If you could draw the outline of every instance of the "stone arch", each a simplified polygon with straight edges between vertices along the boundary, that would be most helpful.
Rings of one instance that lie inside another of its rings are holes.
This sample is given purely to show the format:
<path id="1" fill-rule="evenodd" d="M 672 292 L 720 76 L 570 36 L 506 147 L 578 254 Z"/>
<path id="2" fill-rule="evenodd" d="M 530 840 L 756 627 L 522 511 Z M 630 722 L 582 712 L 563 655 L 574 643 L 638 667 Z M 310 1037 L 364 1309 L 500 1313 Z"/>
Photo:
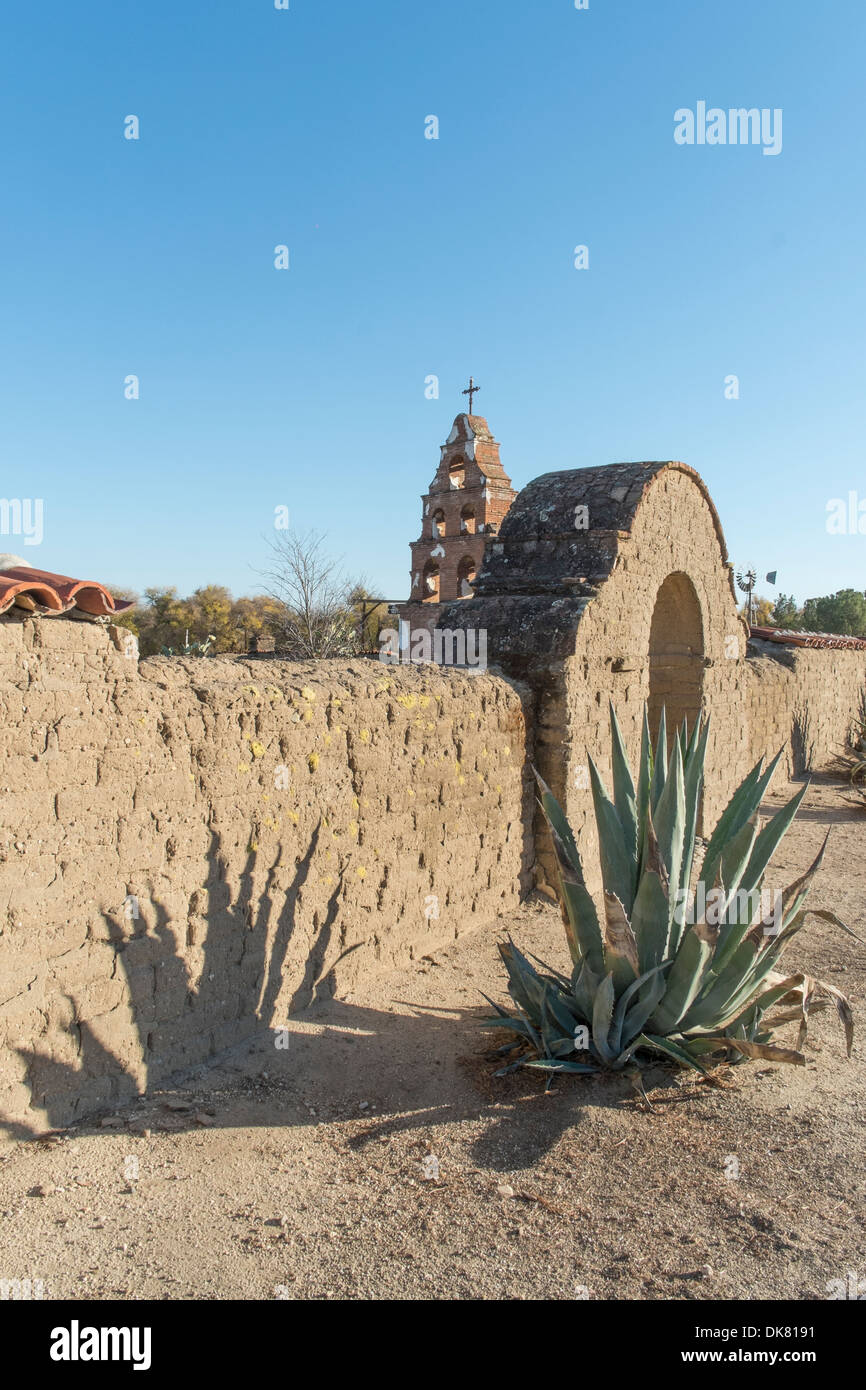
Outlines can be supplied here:
<path id="1" fill-rule="evenodd" d="M 686 573 L 680 571 L 669 574 L 659 587 L 655 599 L 650 626 L 648 662 L 648 715 L 653 741 L 657 737 L 662 709 L 665 708 L 669 740 L 685 718 L 690 730 L 702 708 L 705 645 L 701 605 L 694 584 Z"/>
<path id="2" fill-rule="evenodd" d="M 702 708 L 710 720 L 703 801 L 706 824 L 711 826 L 750 765 L 749 729 L 741 707 L 747 632 L 741 620 L 720 521 L 705 484 L 694 470 L 676 460 L 627 463 L 547 474 L 533 480 L 515 499 L 497 535 L 488 537 L 471 597 L 446 607 L 439 620 L 442 627 L 485 630 L 492 662 L 531 689 L 539 723 L 534 764 L 562 803 L 576 836 L 592 861 L 595 829 L 586 771 L 591 756 L 610 787 L 609 701 L 614 704 L 632 764 L 639 752 L 644 702 L 651 703 L 657 721 L 663 686 L 671 723 Z M 538 823 L 538 874 L 550 884 L 556 881 L 555 863 L 544 826 Z"/>
<path id="3" fill-rule="evenodd" d="M 446 522 L 444 510 L 438 507 L 433 513 L 431 517 L 431 534 L 434 539 L 443 538 L 446 533 Z"/>
<path id="4" fill-rule="evenodd" d="M 465 534 L 472 535 L 476 533 L 476 514 L 474 504 L 468 503 L 462 507 L 460 514 L 460 530 L 461 534 Z"/>

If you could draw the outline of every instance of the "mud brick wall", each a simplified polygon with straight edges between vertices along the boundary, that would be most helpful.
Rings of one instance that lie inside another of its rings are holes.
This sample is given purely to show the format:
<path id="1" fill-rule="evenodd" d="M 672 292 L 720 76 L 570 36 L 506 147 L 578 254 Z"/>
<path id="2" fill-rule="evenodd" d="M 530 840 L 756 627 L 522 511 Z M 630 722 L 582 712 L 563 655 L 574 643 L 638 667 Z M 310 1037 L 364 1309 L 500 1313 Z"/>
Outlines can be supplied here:
<path id="1" fill-rule="evenodd" d="M 63 1123 L 281 1023 L 319 992 L 348 989 L 361 974 L 420 955 L 511 909 L 532 881 L 531 796 L 526 773 L 528 724 L 524 690 L 503 678 L 417 667 L 386 667 L 375 661 L 297 663 L 232 660 L 139 659 L 127 632 L 67 618 L 22 619 L 0 618 L 0 1112 L 11 1134 Z"/>
<path id="2" fill-rule="evenodd" d="M 775 644 L 754 642 L 750 649 L 756 653 L 746 662 L 747 676 L 746 694 L 751 760 L 784 749 L 783 763 L 790 777 L 818 769 L 832 762 L 844 748 L 866 688 L 866 652 L 828 649 L 784 648 Z"/>
<path id="3" fill-rule="evenodd" d="M 528 766 L 534 761 L 565 806 L 580 846 L 590 889 L 599 883 L 587 754 L 610 780 L 608 703 L 612 698 L 634 761 L 645 700 L 655 723 L 664 705 L 674 719 L 711 716 L 703 828 L 712 826 L 734 788 L 758 757 L 784 747 L 790 775 L 825 766 L 843 745 L 866 683 L 866 653 L 747 645 L 719 521 L 705 487 L 692 469 L 672 462 L 625 464 L 542 476 L 523 490 L 488 548 L 474 597 L 434 607 L 439 626 L 486 631 L 488 672 L 355 662 L 139 659 L 124 630 L 70 619 L 0 618 L 0 1114 L 13 1134 L 65 1121 L 279 1025 L 319 993 L 348 989 L 362 974 L 411 958 L 511 910 L 536 879 L 548 892 L 556 877 L 547 831 L 535 810 Z"/>

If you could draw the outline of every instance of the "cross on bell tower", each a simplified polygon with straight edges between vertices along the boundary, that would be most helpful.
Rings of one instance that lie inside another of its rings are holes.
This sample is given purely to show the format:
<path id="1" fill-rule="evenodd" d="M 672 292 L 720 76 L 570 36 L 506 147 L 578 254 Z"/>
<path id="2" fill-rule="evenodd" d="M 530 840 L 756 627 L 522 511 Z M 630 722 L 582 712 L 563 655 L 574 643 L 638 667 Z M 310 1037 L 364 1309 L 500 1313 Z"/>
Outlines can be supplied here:
<path id="1" fill-rule="evenodd" d="M 473 396 L 482 389 L 475 385 L 473 377 L 471 375 L 470 378 L 469 387 L 462 392 L 463 395 L 469 395 L 469 415 L 472 416 L 473 412 Z"/>

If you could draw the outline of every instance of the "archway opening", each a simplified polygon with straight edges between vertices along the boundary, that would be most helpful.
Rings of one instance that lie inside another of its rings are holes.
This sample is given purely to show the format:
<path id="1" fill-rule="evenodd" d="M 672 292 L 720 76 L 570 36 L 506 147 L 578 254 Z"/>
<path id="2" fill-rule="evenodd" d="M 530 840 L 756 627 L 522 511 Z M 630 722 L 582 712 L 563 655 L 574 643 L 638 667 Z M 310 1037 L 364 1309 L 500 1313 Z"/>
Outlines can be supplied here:
<path id="1" fill-rule="evenodd" d="M 460 559 L 457 572 L 458 584 L 458 593 L 460 597 L 468 597 L 472 595 L 472 587 L 476 574 L 476 564 L 472 556 L 466 555 Z"/>
<path id="2" fill-rule="evenodd" d="M 686 574 L 677 572 L 669 575 L 659 588 L 651 621 L 649 652 L 649 687 L 648 710 L 651 736 L 656 741 L 663 707 L 665 711 L 669 741 L 685 717 L 691 730 L 701 709 L 704 667 L 704 640 L 701 608 L 693 583 Z"/>
<path id="3" fill-rule="evenodd" d="M 465 485 L 465 474 L 466 468 L 464 460 L 458 459 L 450 463 L 449 468 L 449 481 L 450 489 L 455 490 L 462 489 Z"/>
<path id="4" fill-rule="evenodd" d="M 438 602 L 440 591 L 440 574 L 438 564 L 432 560 L 428 560 L 424 567 L 422 585 L 422 601 L 429 602 Z"/>
<path id="5" fill-rule="evenodd" d="M 433 538 L 440 538 L 445 536 L 445 529 L 446 527 L 444 510 L 440 508 L 433 512 L 431 520 L 431 533 Z"/>

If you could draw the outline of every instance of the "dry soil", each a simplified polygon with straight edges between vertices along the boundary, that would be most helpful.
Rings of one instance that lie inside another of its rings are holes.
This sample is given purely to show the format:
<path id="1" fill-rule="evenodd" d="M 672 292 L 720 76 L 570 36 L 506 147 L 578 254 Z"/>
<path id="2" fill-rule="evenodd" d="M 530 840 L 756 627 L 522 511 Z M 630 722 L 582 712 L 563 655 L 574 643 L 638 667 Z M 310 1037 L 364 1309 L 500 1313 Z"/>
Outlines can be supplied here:
<path id="1" fill-rule="evenodd" d="M 812 1017 L 805 1069 L 757 1062 L 729 1068 L 716 1086 L 659 1065 L 648 1073 L 649 1111 L 623 1078 L 563 1078 L 545 1095 L 543 1076 L 525 1071 L 498 1080 L 488 1053 L 496 1038 L 476 1026 L 487 1010 L 478 991 L 505 1000 L 496 942 L 505 934 L 555 964 L 566 962 L 558 910 L 538 897 L 513 916 L 346 997 L 319 1001 L 289 1022 L 288 1048 L 276 1048 L 271 1033 L 227 1062 L 65 1132 L 5 1149 L 0 1164 L 0 1278 L 42 1280 L 46 1298 L 279 1299 L 827 1299 L 834 1280 L 866 1277 L 863 1243 L 864 945 L 817 920 L 791 945 L 787 964 L 826 977 L 852 997 L 859 1026 L 853 1061 L 846 1060 L 841 1029 L 833 1012 Z M 812 902 L 831 907 L 866 939 L 866 815 L 852 808 L 831 778 L 819 778 L 775 862 L 783 885 L 811 860 L 829 824 L 834 832 Z"/>

